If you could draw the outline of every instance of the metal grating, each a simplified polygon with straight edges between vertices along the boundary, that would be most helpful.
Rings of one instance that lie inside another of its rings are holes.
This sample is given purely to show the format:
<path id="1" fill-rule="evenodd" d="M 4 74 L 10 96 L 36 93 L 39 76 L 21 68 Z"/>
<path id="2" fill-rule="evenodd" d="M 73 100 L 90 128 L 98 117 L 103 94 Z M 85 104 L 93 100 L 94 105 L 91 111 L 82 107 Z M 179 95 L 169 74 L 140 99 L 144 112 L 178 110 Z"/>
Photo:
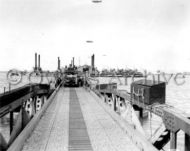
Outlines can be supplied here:
<path id="1" fill-rule="evenodd" d="M 82 113 L 78 98 L 76 92 L 74 88 L 70 88 L 70 96 L 69 113 L 69 151 L 91 151 L 93 150 L 91 144 L 88 134 L 86 126 Z"/>

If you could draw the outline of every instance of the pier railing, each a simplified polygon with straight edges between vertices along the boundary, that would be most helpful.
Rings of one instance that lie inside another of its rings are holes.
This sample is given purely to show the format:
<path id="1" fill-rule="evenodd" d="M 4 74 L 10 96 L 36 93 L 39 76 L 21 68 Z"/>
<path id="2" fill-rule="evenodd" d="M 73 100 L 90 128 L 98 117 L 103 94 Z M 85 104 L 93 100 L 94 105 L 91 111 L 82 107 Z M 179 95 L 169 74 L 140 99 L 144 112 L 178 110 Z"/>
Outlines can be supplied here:
<path id="1" fill-rule="evenodd" d="M 14 141 L 21 132 L 34 116 L 42 107 L 46 103 L 47 97 L 51 94 L 53 90 L 51 90 L 49 85 L 45 84 L 30 84 L 10 91 L 0 95 L 0 121 L 3 125 L 3 120 L 8 119 L 9 122 L 10 136 L 8 141 L 5 140 L 4 136 L 0 132 L 0 150 L 7 150 L 7 149 Z"/>
<path id="2" fill-rule="evenodd" d="M 147 117 L 148 116 L 147 111 L 161 117 L 164 125 L 164 129 L 160 133 L 156 140 L 152 141 L 152 145 L 154 145 L 159 150 L 163 148 L 165 144 L 167 144 L 170 140 L 170 149 L 174 149 L 173 150 L 177 149 L 177 134 L 179 130 L 182 130 L 185 134 L 184 145 L 185 151 L 190 151 L 190 121 L 189 117 L 190 116 L 185 113 L 180 111 L 174 107 L 169 105 L 165 103 L 155 102 L 152 104 L 147 104 L 142 101 L 138 101 L 144 97 L 146 96 L 139 94 L 141 93 L 139 90 L 138 94 L 133 94 L 135 93 L 133 89 L 131 89 L 131 92 L 124 91 L 120 91 L 116 89 L 112 88 L 110 88 L 109 84 L 106 85 L 104 89 L 100 89 L 101 85 L 97 79 L 95 80 L 98 81 L 96 86 L 91 86 L 93 82 L 91 78 L 87 80 L 89 85 L 89 88 L 105 101 L 104 102 L 111 106 L 116 113 L 121 114 L 121 112 L 126 112 L 124 111 L 128 109 L 128 105 L 132 107 L 132 110 L 136 110 L 139 111 L 140 118 L 144 118 L 143 117 L 145 113 Z M 137 95 L 137 98 L 134 97 L 134 95 Z"/>

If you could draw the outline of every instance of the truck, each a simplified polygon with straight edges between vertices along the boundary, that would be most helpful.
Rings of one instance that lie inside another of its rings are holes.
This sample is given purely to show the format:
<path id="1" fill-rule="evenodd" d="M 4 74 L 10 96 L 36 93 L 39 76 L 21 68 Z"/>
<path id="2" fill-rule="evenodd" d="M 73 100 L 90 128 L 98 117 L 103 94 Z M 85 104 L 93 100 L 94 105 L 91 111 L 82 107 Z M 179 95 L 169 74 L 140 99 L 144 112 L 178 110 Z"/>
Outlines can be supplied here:
<path id="1" fill-rule="evenodd" d="M 83 86 L 83 78 L 82 76 L 77 69 L 77 67 L 73 66 L 75 67 L 70 67 L 65 69 L 64 74 L 64 86 L 67 87 L 76 87 Z"/>

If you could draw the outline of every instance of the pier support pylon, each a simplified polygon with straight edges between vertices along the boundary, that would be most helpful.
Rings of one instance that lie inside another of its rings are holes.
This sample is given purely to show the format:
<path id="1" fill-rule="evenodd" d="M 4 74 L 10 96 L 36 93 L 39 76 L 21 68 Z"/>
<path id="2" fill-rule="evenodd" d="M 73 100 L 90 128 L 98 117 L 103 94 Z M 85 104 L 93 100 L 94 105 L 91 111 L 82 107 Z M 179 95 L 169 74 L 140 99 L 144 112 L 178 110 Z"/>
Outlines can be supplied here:
<path id="1" fill-rule="evenodd" d="M 190 151 L 190 135 L 189 135 L 185 133 L 185 142 L 184 146 L 185 144 L 184 149 L 186 151 Z M 189 117 L 188 119 L 190 119 Z"/>
<path id="2" fill-rule="evenodd" d="M 170 135 L 170 149 L 177 149 L 177 132 L 172 132 L 171 130 Z"/>
<path id="3" fill-rule="evenodd" d="M 148 114 L 149 115 L 147 110 L 145 110 L 141 108 L 139 112 L 139 116 L 141 119 L 146 118 L 148 118 Z"/>
<path id="4" fill-rule="evenodd" d="M 185 151 L 190 151 L 190 136 L 187 134 L 185 134 Z"/>
<path id="5" fill-rule="evenodd" d="M 12 131 L 13 130 L 14 120 L 14 112 L 12 110 L 10 113 L 10 135 Z"/>

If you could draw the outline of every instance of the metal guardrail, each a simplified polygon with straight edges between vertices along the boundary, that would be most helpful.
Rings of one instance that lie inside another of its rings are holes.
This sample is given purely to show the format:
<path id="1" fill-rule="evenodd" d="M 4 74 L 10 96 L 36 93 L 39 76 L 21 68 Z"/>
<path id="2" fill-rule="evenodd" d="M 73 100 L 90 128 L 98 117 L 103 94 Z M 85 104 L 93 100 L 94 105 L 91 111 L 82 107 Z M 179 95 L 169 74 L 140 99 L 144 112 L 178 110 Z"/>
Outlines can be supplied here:
<path id="1" fill-rule="evenodd" d="M 24 144 L 26 139 L 30 136 L 34 129 L 37 124 L 43 115 L 46 110 L 53 100 L 59 90 L 59 89 L 61 85 L 62 84 L 58 85 L 51 95 L 49 97 L 42 107 L 40 111 L 35 114 L 35 115 L 26 126 L 19 135 L 18 135 L 14 141 L 9 147 L 7 151 L 20 151 L 22 148 Z"/>
<path id="2" fill-rule="evenodd" d="M 0 118 L 6 114 L 12 111 L 18 107 L 22 105 L 23 101 L 24 101 L 32 97 L 37 95 L 48 94 L 50 89 L 49 85 L 45 84 L 33 84 L 31 85 L 26 85 L 22 87 L 12 90 L 8 92 L 6 92 L 2 94 L 0 94 Z"/>
<path id="3" fill-rule="evenodd" d="M 49 85 L 45 84 L 29 84 L 31 85 L 26 85 L 22 87 L 0 94 L 0 118 L 8 118 L 10 128 L 10 136 L 8 142 L 6 142 L 4 138 L 2 133 L 0 133 L 0 150 L 6 150 L 14 141 L 20 133 L 24 128 L 30 121 L 34 116 L 42 107 L 45 103 L 48 95 L 52 92 Z M 15 114 L 17 115 L 15 119 Z"/>
<path id="4" fill-rule="evenodd" d="M 167 104 L 163 104 L 155 103 L 151 105 L 144 104 L 144 103 L 133 99 L 131 96 L 131 93 L 126 92 L 126 93 L 121 92 L 117 90 L 109 89 L 93 89 L 93 90 L 98 96 L 102 96 L 103 97 L 106 95 L 110 97 L 113 102 L 114 107 L 113 107 L 116 112 L 117 110 L 118 99 L 116 98 L 121 98 L 118 100 L 125 103 L 127 102 L 134 106 L 136 106 L 139 110 L 141 112 L 144 110 L 148 110 L 148 111 L 157 115 L 161 117 L 165 125 L 166 129 L 170 131 L 170 148 L 172 149 L 176 149 L 177 147 L 177 132 L 180 130 L 184 131 L 185 135 L 185 151 L 190 151 L 190 122 L 189 115 L 185 113 L 180 111 L 176 108 L 172 106 Z M 113 100 L 112 96 L 116 97 Z"/>
<path id="5" fill-rule="evenodd" d="M 120 114 L 116 114 L 118 113 L 112 106 L 110 109 L 109 105 L 106 105 L 108 98 L 106 97 L 105 99 L 105 93 L 103 96 L 98 90 L 94 89 L 91 89 L 90 92 L 94 97 L 96 97 L 98 102 L 111 117 L 118 125 L 123 131 L 137 147 L 139 150 L 144 151 L 158 151 L 144 136 L 141 132 L 138 131 L 137 127 L 133 125 L 121 117 Z M 114 114 L 113 110 L 116 111 Z M 89 90 L 88 88 L 87 90 Z M 99 100 L 101 101 L 98 101 Z"/>

